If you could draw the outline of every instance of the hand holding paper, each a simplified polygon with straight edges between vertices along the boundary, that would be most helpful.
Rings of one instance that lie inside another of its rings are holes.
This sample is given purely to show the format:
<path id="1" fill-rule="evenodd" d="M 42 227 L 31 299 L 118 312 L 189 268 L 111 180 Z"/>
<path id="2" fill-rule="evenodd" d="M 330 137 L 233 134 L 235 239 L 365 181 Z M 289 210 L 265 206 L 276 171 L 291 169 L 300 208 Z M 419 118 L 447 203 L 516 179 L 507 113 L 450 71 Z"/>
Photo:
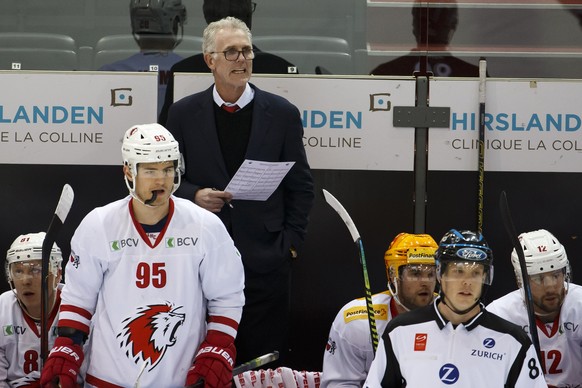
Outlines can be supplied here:
<path id="1" fill-rule="evenodd" d="M 295 162 L 271 162 L 250 160 L 246 159 L 241 165 L 235 175 L 224 190 L 232 194 L 234 199 L 241 200 L 252 200 L 263 201 L 267 200 L 279 185 L 284 177 L 293 166 Z"/>

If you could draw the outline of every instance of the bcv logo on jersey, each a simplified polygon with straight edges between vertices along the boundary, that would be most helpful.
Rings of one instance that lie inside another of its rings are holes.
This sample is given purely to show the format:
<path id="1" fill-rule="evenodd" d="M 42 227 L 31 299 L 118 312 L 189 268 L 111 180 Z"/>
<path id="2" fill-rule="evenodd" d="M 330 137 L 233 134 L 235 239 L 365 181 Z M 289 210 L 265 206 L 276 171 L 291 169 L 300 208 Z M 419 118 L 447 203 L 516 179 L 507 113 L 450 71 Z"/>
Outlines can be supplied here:
<path id="1" fill-rule="evenodd" d="M 7 326 L 3 326 L 3 332 L 4 336 L 21 335 L 25 333 L 27 329 L 26 328 L 26 327 L 11 325 L 5 325 Z"/>
<path id="2" fill-rule="evenodd" d="M 194 246 L 197 244 L 198 238 L 190 237 L 169 237 L 165 239 L 165 244 L 167 248 L 172 248 L 184 246 Z"/>
<path id="3" fill-rule="evenodd" d="M 118 251 L 126 247 L 137 247 L 138 243 L 139 243 L 139 239 L 129 238 L 125 238 L 127 239 L 116 240 L 109 243 L 111 251 Z"/>

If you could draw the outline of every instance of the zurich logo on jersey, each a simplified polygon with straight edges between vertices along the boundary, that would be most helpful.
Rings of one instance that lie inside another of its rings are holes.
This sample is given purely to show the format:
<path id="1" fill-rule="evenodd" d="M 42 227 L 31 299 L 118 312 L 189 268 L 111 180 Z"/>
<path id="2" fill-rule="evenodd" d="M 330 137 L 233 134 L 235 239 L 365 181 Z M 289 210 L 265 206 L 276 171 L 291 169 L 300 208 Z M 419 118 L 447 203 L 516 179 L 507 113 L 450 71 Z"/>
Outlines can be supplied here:
<path id="1" fill-rule="evenodd" d="M 462 249 L 457 250 L 456 255 L 463 259 L 473 261 L 481 261 L 486 259 L 487 258 L 487 254 L 483 251 L 479 249 L 475 248 L 462 248 Z"/>
<path id="2" fill-rule="evenodd" d="M 494 347 L 495 345 L 496 344 L 494 339 L 492 338 L 487 338 L 483 340 L 483 345 L 484 347 L 489 349 Z"/>
<path id="3" fill-rule="evenodd" d="M 458 368 L 453 364 L 445 364 L 440 368 L 439 373 L 439 377 L 441 381 L 445 384 L 450 385 L 454 384 L 458 381 L 460 374 Z"/>

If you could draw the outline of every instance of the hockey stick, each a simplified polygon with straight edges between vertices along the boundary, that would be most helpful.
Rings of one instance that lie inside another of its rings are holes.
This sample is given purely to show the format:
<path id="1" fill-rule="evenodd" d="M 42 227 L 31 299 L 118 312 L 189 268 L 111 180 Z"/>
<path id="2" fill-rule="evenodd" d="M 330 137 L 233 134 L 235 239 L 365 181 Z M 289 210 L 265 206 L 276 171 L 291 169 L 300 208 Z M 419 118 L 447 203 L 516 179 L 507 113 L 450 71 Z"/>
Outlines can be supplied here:
<path id="1" fill-rule="evenodd" d="M 523 283 L 527 313 L 528 314 L 529 328 L 530 335 L 540 361 L 542 360 L 541 356 L 539 340 L 535 318 L 533 303 L 533 299 L 526 265 L 524 252 L 514 225 L 510 211 L 507 197 L 505 191 L 501 191 L 499 205 L 503 223 L 518 256 Z"/>
<path id="2" fill-rule="evenodd" d="M 485 151 L 485 145 L 484 141 L 485 131 L 485 113 L 486 91 L 486 60 L 482 58 L 479 62 L 479 126 L 478 133 L 479 137 L 478 144 L 478 195 L 477 218 L 477 229 L 479 233 L 482 233 L 483 225 L 483 214 L 484 192 L 484 173 Z"/>
<path id="3" fill-rule="evenodd" d="M 327 203 L 337 212 L 346 225 L 358 249 L 363 273 L 365 289 L 365 297 L 367 310 L 368 320 L 370 328 L 373 349 L 375 354 L 378 344 L 378 336 L 375 319 L 375 314 L 373 306 L 369 279 L 363 244 L 359 233 L 349 214 L 339 201 L 330 193 L 327 190 L 323 189 L 323 193 Z"/>
<path id="4" fill-rule="evenodd" d="M 49 262 L 52 248 L 58 234 L 71 208 L 74 197 L 74 192 L 70 185 L 64 184 L 63 188 L 54 214 L 48 227 L 45 238 L 42 245 L 41 282 L 41 360 L 43 365 L 48 355 L 48 338 L 49 336 L 48 317 L 50 313 L 49 309 L 48 290 Z"/>
<path id="5" fill-rule="evenodd" d="M 237 375 L 264 365 L 271 362 L 276 361 L 279 357 L 279 351 L 274 351 L 263 355 L 242 364 L 241 364 L 233 369 L 233 376 L 237 376 Z"/>
<path id="6" fill-rule="evenodd" d="M 264 365 L 276 360 L 279 358 L 279 351 L 273 351 L 273 352 L 265 354 L 235 367 L 232 372 L 233 378 L 240 374 Z M 191 387 L 196 388 L 202 388 L 204 385 L 204 380 L 202 379 L 196 383 Z M 140 388 L 137 381 L 135 386 L 134 384 L 134 388 Z"/>

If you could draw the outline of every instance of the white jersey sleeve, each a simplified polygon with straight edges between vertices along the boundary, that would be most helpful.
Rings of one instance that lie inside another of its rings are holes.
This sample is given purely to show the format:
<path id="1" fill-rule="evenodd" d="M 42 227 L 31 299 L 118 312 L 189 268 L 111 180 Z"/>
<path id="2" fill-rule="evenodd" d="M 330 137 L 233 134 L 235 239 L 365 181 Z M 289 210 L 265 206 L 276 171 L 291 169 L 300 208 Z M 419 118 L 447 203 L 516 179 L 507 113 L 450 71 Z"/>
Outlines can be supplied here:
<path id="1" fill-rule="evenodd" d="M 374 357 L 367 312 L 366 302 L 364 298 L 360 298 L 347 303 L 337 314 L 331 327 L 328 340 L 324 354 L 321 387 L 361 387 Z M 377 332 L 381 335 L 390 319 L 397 314 L 395 308 L 391 308 L 392 295 L 387 291 L 372 296 L 372 301 L 374 308 Z"/>
<path id="2" fill-rule="evenodd" d="M 582 320 L 582 286 L 570 284 L 559 315 L 555 322 L 545 324 L 537 319 L 537 331 L 541 349 L 542 363 L 548 385 L 575 387 L 582 383 L 582 328 L 580 324 Z M 494 301 L 487 306 L 487 310 L 522 327 L 525 332 L 529 332 L 529 321 L 526 306 L 520 290 L 516 290 Z"/>
<path id="3" fill-rule="evenodd" d="M 66 284 L 64 288 L 59 325 L 76 328 L 90 334 L 86 357 L 88 386 L 133 386 L 139 375 L 141 386 L 154 386 L 162 380 L 166 387 L 182 387 L 195 353 L 206 334 L 207 328 L 222 331 L 234 337 L 244 303 L 244 272 L 240 255 L 224 226 L 218 217 L 186 200 L 172 197 L 170 213 L 165 228 L 156 236 L 148 236 L 130 214 L 131 196 L 90 212 L 77 228 L 71 241 L 71 257 L 66 268 Z"/>
<path id="4" fill-rule="evenodd" d="M 39 381 L 41 360 L 40 353 L 40 339 L 41 331 L 40 324 L 24 313 L 13 291 L 9 290 L 0 295 L 0 327 L 3 331 L 0 335 L 0 387 L 11 387 L 26 386 Z M 51 348 L 56 336 L 56 326 L 59 297 L 57 295 L 57 303 L 49 317 L 50 326 L 48 340 Z"/>

